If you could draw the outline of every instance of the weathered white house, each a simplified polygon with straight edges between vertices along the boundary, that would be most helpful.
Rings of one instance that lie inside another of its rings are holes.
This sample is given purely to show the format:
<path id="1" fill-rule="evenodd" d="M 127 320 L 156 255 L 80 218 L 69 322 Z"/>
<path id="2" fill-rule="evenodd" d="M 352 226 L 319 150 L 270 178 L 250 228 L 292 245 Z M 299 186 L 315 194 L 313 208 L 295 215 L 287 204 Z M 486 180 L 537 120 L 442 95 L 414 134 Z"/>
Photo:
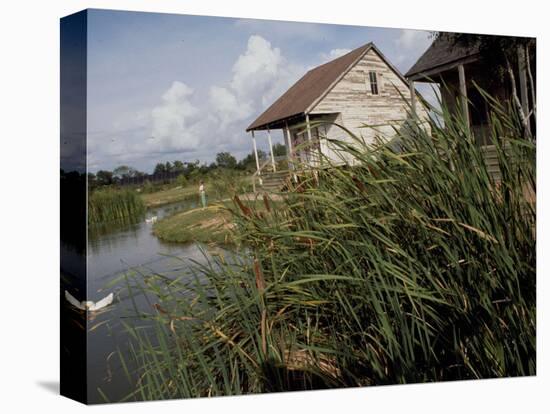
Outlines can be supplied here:
<path id="1" fill-rule="evenodd" d="M 320 153 L 333 162 L 353 164 L 354 159 L 344 157 L 325 139 L 352 140 L 347 133 L 332 123 L 340 124 L 368 143 L 373 143 L 376 135 L 389 139 L 395 132 L 393 126 L 400 127 L 410 115 L 410 107 L 408 101 L 416 92 L 409 88 L 409 84 L 400 72 L 381 52 L 373 43 L 368 43 L 338 58 L 310 70 L 279 98 L 247 128 L 247 132 L 251 132 L 258 170 L 256 175 L 261 175 L 261 170 L 270 164 L 275 168 L 275 162 L 272 149 L 270 159 L 262 166 L 258 160 L 256 146 L 256 137 L 259 131 L 265 131 L 271 149 L 271 130 L 282 129 L 289 159 L 293 162 L 299 161 L 302 166 L 312 165 L 318 161 Z M 427 113 L 423 106 L 416 105 L 417 116 L 427 118 Z M 296 151 L 296 147 L 307 140 L 309 144 L 302 151 Z M 364 128 L 365 125 L 378 126 L 375 128 Z"/>

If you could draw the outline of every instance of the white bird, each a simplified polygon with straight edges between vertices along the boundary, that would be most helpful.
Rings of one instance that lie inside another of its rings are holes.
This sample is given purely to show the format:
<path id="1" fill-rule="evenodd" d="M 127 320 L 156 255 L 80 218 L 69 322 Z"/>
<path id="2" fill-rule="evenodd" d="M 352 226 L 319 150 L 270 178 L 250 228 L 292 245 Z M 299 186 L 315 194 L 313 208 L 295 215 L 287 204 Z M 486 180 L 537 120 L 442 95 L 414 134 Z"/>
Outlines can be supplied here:
<path id="1" fill-rule="evenodd" d="M 89 301 L 79 301 L 75 298 L 65 289 L 65 297 L 68 302 L 72 305 L 81 310 L 86 311 L 97 311 L 108 306 L 113 303 L 114 296 L 112 292 L 109 295 L 97 302 Z"/>
<path id="2" fill-rule="evenodd" d="M 148 223 L 156 223 L 157 221 L 157 216 L 152 216 L 152 217 L 145 220 L 147 224 Z"/>

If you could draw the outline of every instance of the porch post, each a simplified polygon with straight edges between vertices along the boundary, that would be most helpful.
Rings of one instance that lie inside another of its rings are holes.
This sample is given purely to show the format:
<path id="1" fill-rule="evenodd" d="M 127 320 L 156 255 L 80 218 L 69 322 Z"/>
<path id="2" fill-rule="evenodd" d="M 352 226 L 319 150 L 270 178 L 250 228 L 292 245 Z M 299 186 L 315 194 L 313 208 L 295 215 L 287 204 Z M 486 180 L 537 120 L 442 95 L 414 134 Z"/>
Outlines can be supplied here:
<path id="1" fill-rule="evenodd" d="M 290 133 L 289 127 L 288 126 L 288 122 L 285 121 L 286 134 L 288 139 L 288 155 L 287 153 L 289 168 L 290 169 L 294 171 L 294 165 L 292 161 L 292 139 Z M 295 182 L 297 182 L 297 177 L 295 173 L 293 175 Z"/>
<path id="2" fill-rule="evenodd" d="M 470 125 L 468 105 L 467 89 L 466 84 L 464 65 L 460 64 L 458 67 L 459 80 L 460 92 L 460 97 L 463 114 L 467 126 L 468 134 L 470 131 Z"/>
<path id="3" fill-rule="evenodd" d="M 306 114 L 305 117 L 306 121 L 307 137 L 309 145 L 308 152 L 307 150 L 306 155 L 311 155 L 312 155 L 312 150 L 313 148 L 311 144 L 311 130 L 310 125 L 309 114 Z M 308 157 L 308 163 L 312 162 L 311 161 L 309 156 Z"/>
<path id="4" fill-rule="evenodd" d="M 253 146 L 257 170 L 258 175 L 260 175 L 260 169 L 258 156 L 256 142 L 255 137 L 253 129 L 251 132 L 252 136 Z"/>
<path id="5" fill-rule="evenodd" d="M 287 156 L 289 163 L 291 162 L 292 158 L 292 142 L 290 133 L 288 125 L 287 121 L 286 123 L 285 121 L 286 138 L 287 136 L 288 144 L 288 152 Z"/>
<path id="6" fill-rule="evenodd" d="M 416 96 L 415 91 L 414 80 L 410 80 L 409 84 L 410 96 L 411 111 L 413 118 L 416 118 Z"/>
<path id="7" fill-rule="evenodd" d="M 522 110 L 526 119 L 526 124 L 528 133 L 530 133 L 530 124 L 529 109 L 528 92 L 527 85 L 526 56 L 524 47 L 520 45 L 517 50 L 518 62 L 519 79 L 520 89 L 520 94 Z"/>
<path id="8" fill-rule="evenodd" d="M 324 160 L 327 155 L 328 157 L 328 143 L 327 139 L 328 139 L 327 127 L 325 123 L 323 126 L 324 133 L 324 137 L 323 138 L 319 137 L 320 142 L 319 143 L 320 163 L 322 165 L 324 164 Z M 324 150 L 326 150 L 326 155 L 324 151 Z M 324 144 L 324 149 L 323 147 Z"/>
<path id="9" fill-rule="evenodd" d="M 270 131 L 269 129 L 267 130 L 269 146 L 270 150 L 271 160 L 272 167 L 274 172 L 276 171 L 276 169 L 274 157 L 272 142 Z"/>

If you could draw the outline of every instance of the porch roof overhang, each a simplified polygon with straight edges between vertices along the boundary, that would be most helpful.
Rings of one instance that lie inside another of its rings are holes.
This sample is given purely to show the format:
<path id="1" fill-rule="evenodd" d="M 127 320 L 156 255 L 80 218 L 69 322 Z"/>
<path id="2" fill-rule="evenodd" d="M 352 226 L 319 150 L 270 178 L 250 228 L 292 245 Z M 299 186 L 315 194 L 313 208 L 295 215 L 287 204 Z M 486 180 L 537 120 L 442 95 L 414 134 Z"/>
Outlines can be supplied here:
<path id="1" fill-rule="evenodd" d="M 304 112 L 293 115 L 258 126 L 247 130 L 247 132 L 254 131 L 261 131 L 270 130 L 285 129 L 287 126 L 291 129 L 298 127 L 306 128 L 306 116 L 310 115 L 309 116 L 309 120 L 313 123 L 322 123 L 325 118 L 339 114 L 339 112 L 324 112 L 322 113 L 318 112 Z"/>
<path id="2" fill-rule="evenodd" d="M 411 74 L 407 74 L 407 79 L 410 81 L 417 81 L 431 83 L 437 83 L 440 81 L 439 76 L 444 73 L 448 71 L 456 69 L 460 65 L 464 65 L 472 63 L 478 61 L 478 56 L 477 54 L 453 61 L 448 63 L 424 70 L 423 71 Z"/>
<path id="3" fill-rule="evenodd" d="M 438 82 L 436 77 L 445 72 L 456 68 L 460 65 L 469 64 L 479 59 L 479 45 L 465 46 L 455 43 L 446 33 L 442 33 L 439 37 L 434 40 L 430 46 L 407 72 L 405 76 L 409 81 Z"/>
<path id="4" fill-rule="evenodd" d="M 306 112 L 301 112 L 295 114 L 278 119 L 275 119 L 265 123 L 254 126 L 249 126 L 246 131 L 248 132 L 250 131 L 271 130 L 282 129 L 289 125 L 293 124 L 297 122 L 301 122 L 305 118 Z"/>

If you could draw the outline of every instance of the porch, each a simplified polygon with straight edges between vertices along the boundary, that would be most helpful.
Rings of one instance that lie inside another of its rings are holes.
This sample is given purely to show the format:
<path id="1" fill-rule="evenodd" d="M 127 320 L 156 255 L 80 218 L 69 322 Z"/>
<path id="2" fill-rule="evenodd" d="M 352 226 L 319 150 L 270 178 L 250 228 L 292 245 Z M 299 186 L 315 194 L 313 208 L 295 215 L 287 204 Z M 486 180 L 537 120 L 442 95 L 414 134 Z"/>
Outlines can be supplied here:
<path id="1" fill-rule="evenodd" d="M 406 75 L 410 86 L 411 108 L 414 117 L 417 106 L 414 92 L 416 83 L 427 83 L 439 86 L 442 104 L 453 114 L 462 119 L 467 127 L 466 134 L 473 138 L 475 142 L 482 150 L 488 171 L 495 181 L 500 181 L 500 174 L 495 147 L 491 139 L 491 109 L 483 93 L 490 95 L 496 102 L 510 102 L 518 108 L 520 116 L 524 117 L 524 137 L 529 138 L 536 127 L 531 110 L 533 106 L 528 94 L 526 50 L 519 46 L 517 50 L 517 66 L 512 69 L 513 74 L 506 74 L 503 80 L 495 80 L 495 68 L 488 67 L 486 62 L 481 59 L 477 48 L 467 49 L 456 46 L 451 47 L 442 40 L 438 43 L 434 42 L 430 48 L 409 71 Z"/>
<path id="2" fill-rule="evenodd" d="M 533 104 L 530 100 L 528 91 L 527 52 L 525 48 L 520 45 L 517 49 L 517 67 L 510 68 L 510 74 L 506 74 L 504 80 L 496 80 L 495 67 L 489 67 L 481 57 L 477 46 L 466 47 L 450 43 L 446 38 L 438 38 L 405 75 L 409 83 L 412 114 L 415 115 L 417 107 L 415 88 L 416 83 L 426 83 L 439 86 L 441 101 L 449 110 L 464 120 L 468 129 L 467 133 L 474 137 L 479 146 L 483 147 L 491 144 L 489 137 L 491 127 L 490 122 L 490 109 L 486 99 L 479 90 L 481 89 L 497 101 L 503 102 L 508 101 L 519 106 L 519 111 L 525 120 L 525 135 L 529 136 L 534 125 L 531 121 Z"/>
<path id="3" fill-rule="evenodd" d="M 251 134 L 253 150 L 256 163 L 256 170 L 251 176 L 254 193 L 259 187 L 268 192 L 280 190 L 284 185 L 285 180 L 290 179 L 297 181 L 297 176 L 304 170 L 321 166 L 323 155 L 326 151 L 327 123 L 333 122 L 339 114 L 309 114 L 305 113 L 293 116 L 265 124 L 252 127 L 248 130 Z M 273 142 L 271 134 L 272 130 L 281 130 L 286 151 L 286 156 L 275 156 L 273 150 Z M 263 135 L 268 141 L 269 153 L 267 159 L 263 160 L 259 158 L 256 138 Z"/>

